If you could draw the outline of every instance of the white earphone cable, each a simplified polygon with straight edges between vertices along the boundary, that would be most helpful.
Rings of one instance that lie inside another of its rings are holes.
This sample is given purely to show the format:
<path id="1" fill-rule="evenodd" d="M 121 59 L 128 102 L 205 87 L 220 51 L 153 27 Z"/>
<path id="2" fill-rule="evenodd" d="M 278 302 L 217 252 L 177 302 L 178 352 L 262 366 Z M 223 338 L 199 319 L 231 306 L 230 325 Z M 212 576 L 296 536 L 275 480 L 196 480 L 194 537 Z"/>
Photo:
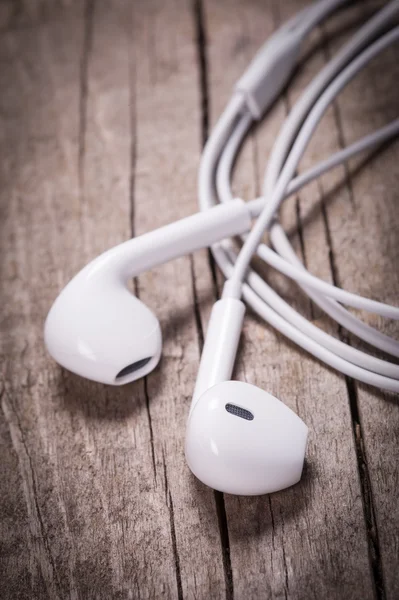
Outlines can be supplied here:
<path id="1" fill-rule="evenodd" d="M 316 293 L 309 288 L 305 288 L 307 295 L 337 322 L 360 338 L 381 350 L 399 358 L 399 343 L 388 336 L 364 323 L 332 299 Z M 322 173 L 346 160 L 356 154 L 391 138 L 399 133 L 399 118 L 388 125 L 345 148 L 294 179 L 289 184 L 286 197 L 293 194 Z M 231 172 L 235 156 L 251 121 L 249 115 L 243 115 L 227 144 L 219 162 L 216 176 L 218 196 L 223 203 L 234 200 L 230 185 Z M 303 265 L 296 256 L 281 225 L 277 221 L 272 224 L 269 234 L 271 241 L 277 252 L 288 261 L 303 269 Z M 264 203 L 264 199 L 260 198 L 249 202 L 253 216 L 257 218 Z M 258 248 L 258 255 L 263 258 L 264 245 L 260 244 Z"/>
<path id="2" fill-rule="evenodd" d="M 266 184 L 265 195 L 266 203 L 251 232 L 247 237 L 236 262 L 233 274 L 229 281 L 229 293 L 240 295 L 240 288 L 245 277 L 248 266 L 260 243 L 264 233 L 269 227 L 284 197 L 286 189 L 313 134 L 324 113 L 338 94 L 355 76 L 373 58 L 390 45 L 399 39 L 399 28 L 398 26 L 368 47 L 341 72 L 332 82 L 323 93 L 313 107 L 301 128 L 291 150 L 288 155 L 275 186 L 270 193 Z M 361 308 L 390 318 L 399 319 L 399 308 L 389 306 L 352 295 L 347 294 L 347 304 Z M 340 294 L 344 303 L 346 297 Z"/>
<path id="3" fill-rule="evenodd" d="M 276 294 L 248 265 L 255 250 L 267 262 L 299 283 L 306 293 L 329 314 L 346 328 L 375 346 L 399 357 L 399 343 L 362 322 L 341 306 L 335 300 L 393 318 L 399 318 L 399 309 L 346 292 L 318 279 L 307 272 L 296 256 L 281 226 L 276 222 L 272 224 L 275 212 L 283 199 L 322 173 L 352 156 L 397 134 L 399 129 L 399 119 L 337 153 L 298 178 L 292 179 L 295 169 L 318 122 L 327 107 L 346 83 L 376 55 L 399 38 L 399 28 L 394 29 L 366 48 L 368 43 L 389 24 L 392 18 L 399 10 L 399 2 L 394 0 L 366 24 L 314 80 L 290 114 L 277 140 L 269 162 L 265 186 L 268 200 L 258 199 L 250 203 L 253 216 L 260 214 L 260 218 L 244 242 L 243 250 L 238 257 L 228 241 L 211 248 L 217 263 L 227 278 L 233 277 L 233 284 L 227 283 L 227 294 L 239 294 L 244 276 L 247 280 L 242 287 L 243 296 L 249 305 L 274 327 L 301 346 L 328 364 L 348 375 L 370 384 L 399 392 L 399 367 L 359 351 L 320 330 L 301 316 Z M 206 209 L 214 204 L 213 178 L 217 166 L 216 183 L 217 194 L 221 201 L 231 201 L 230 175 L 236 153 L 252 121 L 252 117 L 246 113 L 242 97 L 233 98 L 206 147 L 200 171 L 199 187 L 201 208 Z M 264 230 L 269 227 L 272 243 L 279 255 L 265 245 L 259 243 Z M 288 155 L 288 149 L 295 138 L 294 146 Z"/>
<path id="4" fill-rule="evenodd" d="M 356 155 L 383 144 L 399 135 L 399 118 L 333 154 L 310 169 L 292 179 L 287 187 L 284 198 L 285 199 L 299 191 L 300 189 L 330 170 L 344 163 Z M 252 123 L 252 117 L 246 113 L 241 116 L 236 127 L 228 140 L 218 163 L 216 175 L 216 186 L 218 198 L 222 202 L 227 202 L 234 199 L 231 189 L 230 180 L 234 162 L 238 151 Z M 247 203 L 254 218 L 258 217 L 264 207 L 264 198 L 260 197 Z"/>

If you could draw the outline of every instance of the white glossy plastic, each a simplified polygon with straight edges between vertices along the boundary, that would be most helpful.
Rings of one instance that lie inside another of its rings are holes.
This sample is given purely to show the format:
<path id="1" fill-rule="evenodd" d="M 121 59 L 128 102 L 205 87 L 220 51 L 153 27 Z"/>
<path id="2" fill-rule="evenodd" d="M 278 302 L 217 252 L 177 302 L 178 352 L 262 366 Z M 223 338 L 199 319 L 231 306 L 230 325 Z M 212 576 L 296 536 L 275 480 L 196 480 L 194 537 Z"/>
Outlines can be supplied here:
<path id="1" fill-rule="evenodd" d="M 159 361 L 162 343 L 160 327 L 156 316 L 137 298 L 130 293 L 126 286 L 127 280 L 148 269 L 177 257 L 211 245 L 223 238 L 248 232 L 252 223 L 249 210 L 243 201 L 238 200 L 233 203 L 202 212 L 128 241 L 104 253 L 89 264 L 72 279 L 56 300 L 48 315 L 45 325 L 45 342 L 48 350 L 55 360 L 67 369 L 87 378 L 104 383 L 119 385 L 135 380 L 149 373 Z M 122 373 L 130 365 L 130 372 Z"/>
<path id="2" fill-rule="evenodd" d="M 239 300 L 232 298 L 223 298 L 214 304 L 208 326 L 198 374 L 191 407 L 192 411 L 196 401 L 208 389 L 218 383 L 232 379 L 231 378 L 242 328 L 245 311 L 245 304 Z"/>
<path id="3" fill-rule="evenodd" d="M 280 401 L 268 393 L 252 385 L 236 381 L 224 381 L 207 390 L 196 403 L 190 415 L 187 426 L 185 451 L 187 463 L 195 476 L 207 485 L 222 492 L 241 495 L 257 495 L 275 492 L 295 484 L 300 480 L 303 468 L 308 429 L 304 422 L 290 409 Z M 251 421 L 226 411 L 226 404 L 230 404 L 250 412 L 254 416 Z"/>

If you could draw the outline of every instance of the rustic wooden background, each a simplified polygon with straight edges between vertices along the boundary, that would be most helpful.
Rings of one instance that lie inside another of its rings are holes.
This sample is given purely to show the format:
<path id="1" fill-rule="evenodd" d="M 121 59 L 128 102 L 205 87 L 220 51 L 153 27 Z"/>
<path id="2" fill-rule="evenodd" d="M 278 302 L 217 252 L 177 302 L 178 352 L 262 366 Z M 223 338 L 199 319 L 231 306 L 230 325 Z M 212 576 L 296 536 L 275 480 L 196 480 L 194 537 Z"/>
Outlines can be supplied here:
<path id="1" fill-rule="evenodd" d="M 399 413 L 397 397 L 363 386 L 323 366 L 249 314 L 235 376 L 269 390 L 298 412 L 310 428 L 307 463 L 302 483 L 284 492 L 257 498 L 226 497 L 203 486 L 190 474 L 183 457 L 184 429 L 207 319 L 221 282 L 205 251 L 177 260 L 138 278 L 136 292 L 158 314 L 164 334 L 163 360 L 157 370 L 144 380 L 119 389 L 88 382 L 59 368 L 45 353 L 42 336 L 43 321 L 52 302 L 71 276 L 98 253 L 124 240 L 196 211 L 196 178 L 202 144 L 229 97 L 233 83 L 270 32 L 305 3 L 301 0 L 141 0 L 0 0 L 1 397 L 0 430 L 0 595 L 2 599 L 195 599 L 396 600 L 399 596 L 399 473 L 398 469 Z M 314 274 L 384 302 L 399 303 L 398 142 L 369 157 L 361 157 L 327 175 L 286 203 L 282 217 L 303 260 Z M 399 71 L 398 48 L 386 52 L 349 86 L 325 117 L 302 163 L 303 168 L 397 116 Z M 377 2 L 360 2 L 315 33 L 307 46 L 308 62 L 300 68 L 287 93 L 249 138 L 240 158 L 235 180 L 236 193 L 248 199 L 258 193 L 265 161 L 288 108 L 311 78 L 357 24 L 375 9 Z M 287 299 L 320 326 L 358 345 L 299 295 L 294 284 L 267 273 Z M 395 334 L 395 324 L 368 315 L 369 323 Z"/>

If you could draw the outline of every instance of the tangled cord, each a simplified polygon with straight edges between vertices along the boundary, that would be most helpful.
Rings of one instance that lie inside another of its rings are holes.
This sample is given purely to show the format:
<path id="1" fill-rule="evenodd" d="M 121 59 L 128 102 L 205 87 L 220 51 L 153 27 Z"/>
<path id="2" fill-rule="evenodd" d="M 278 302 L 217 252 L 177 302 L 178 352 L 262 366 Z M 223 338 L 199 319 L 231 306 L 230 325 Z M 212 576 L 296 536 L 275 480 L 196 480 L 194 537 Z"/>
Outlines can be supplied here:
<path id="1" fill-rule="evenodd" d="M 297 282 L 310 299 L 339 324 L 376 348 L 399 358 L 399 342 L 364 323 L 344 308 L 340 303 L 394 319 L 399 319 L 399 308 L 369 299 L 336 287 L 310 274 L 299 260 L 277 218 L 279 208 L 284 199 L 323 173 L 358 153 L 383 142 L 399 133 L 399 119 L 335 154 L 298 178 L 294 176 L 299 162 L 323 114 L 343 88 L 377 55 L 399 39 L 399 26 L 394 27 L 387 32 L 399 10 L 399 0 L 394 0 L 370 19 L 320 72 L 307 88 L 288 116 L 278 136 L 269 160 L 264 183 L 263 197 L 249 202 L 251 213 L 256 220 L 251 232 L 242 239 L 243 245 L 239 254 L 229 239 L 211 247 L 216 262 L 227 279 L 222 296 L 244 298 L 247 304 L 266 321 L 297 344 L 327 364 L 347 375 L 369 384 L 392 391 L 399 392 L 399 367 L 393 363 L 375 357 L 350 346 L 319 329 L 297 312 L 278 295 L 249 265 L 255 252 L 268 264 Z M 322 20 L 347 0 L 323 0 L 306 9 L 277 31 L 261 51 L 260 60 L 241 86 L 237 85 L 236 91 L 217 124 L 204 150 L 199 175 L 199 203 L 202 210 L 210 209 L 217 201 L 226 202 L 233 200 L 230 182 L 233 164 L 240 146 L 253 121 L 260 118 L 280 92 L 285 80 L 279 76 L 287 65 L 287 79 L 293 68 L 302 40 Z M 262 57 L 273 55 L 279 57 L 279 51 L 282 57 L 279 63 L 263 68 Z M 274 249 L 260 242 L 265 231 L 269 231 L 269 239 Z"/>

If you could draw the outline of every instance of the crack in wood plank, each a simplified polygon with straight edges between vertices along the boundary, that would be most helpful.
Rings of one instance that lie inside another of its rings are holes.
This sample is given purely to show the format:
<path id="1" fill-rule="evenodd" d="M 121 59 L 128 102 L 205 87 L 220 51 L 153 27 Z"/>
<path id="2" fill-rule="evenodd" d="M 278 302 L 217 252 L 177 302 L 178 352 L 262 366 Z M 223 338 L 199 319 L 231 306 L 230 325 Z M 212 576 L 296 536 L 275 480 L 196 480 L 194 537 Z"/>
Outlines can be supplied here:
<path id="1" fill-rule="evenodd" d="M 176 527 L 172 494 L 169 485 L 167 467 L 164 449 L 162 446 L 162 457 L 165 492 L 165 501 L 166 501 L 169 513 L 169 521 L 173 555 L 174 558 L 177 595 L 178 600 L 183 600 L 184 596 L 183 591 L 180 561 L 177 544 Z"/>
<path id="2" fill-rule="evenodd" d="M 150 408 L 150 399 L 148 391 L 148 380 L 146 376 L 144 379 L 144 388 L 145 402 L 146 412 L 148 420 L 148 424 L 150 436 L 150 443 L 152 463 L 153 468 L 154 478 L 155 484 L 157 484 L 157 473 L 155 451 L 153 430 L 151 413 Z"/>
<path id="3" fill-rule="evenodd" d="M 202 147 L 204 147 L 207 141 L 209 133 L 210 112 L 209 101 L 209 83 L 208 68 L 207 45 L 206 25 L 202 0 L 193 0 L 193 8 L 196 36 L 196 45 L 199 70 L 199 84 L 201 103 L 201 127 Z M 208 259 L 215 296 L 215 298 L 219 298 L 216 265 L 210 250 L 208 248 Z M 203 343 L 203 332 L 202 334 L 202 345 Z"/>
<path id="4" fill-rule="evenodd" d="M 371 567 L 375 588 L 376 600 L 386 600 L 387 595 L 385 589 L 377 523 L 375 514 L 375 510 L 369 470 L 363 440 L 363 432 L 359 413 L 357 387 L 353 379 L 346 377 L 346 381 L 353 429 L 358 465 L 361 487 L 363 507 L 367 533 Z"/>
<path id="5" fill-rule="evenodd" d="M 225 578 L 226 592 L 226 600 L 234 600 L 234 585 L 232 568 L 230 556 L 230 545 L 227 518 L 223 493 L 216 490 L 214 490 L 215 504 L 216 504 L 219 528 L 220 538 L 222 550 L 223 565 Z"/>
<path id="6" fill-rule="evenodd" d="M 287 562 L 284 540 L 284 516 L 280 509 L 280 515 L 279 513 L 280 518 L 282 533 L 281 541 L 282 551 L 282 555 L 284 571 L 284 592 L 285 600 L 289 599 L 288 598 L 289 590 L 289 578 Z"/>
<path id="7" fill-rule="evenodd" d="M 38 565 L 40 565 L 42 576 L 48 591 L 52 598 L 59 600 L 62 596 L 62 588 L 57 571 L 54 558 L 52 554 L 38 499 L 38 494 L 35 471 L 32 458 L 26 441 L 18 414 L 9 396 L 3 388 L 0 398 L 3 412 L 8 425 L 13 446 L 18 457 L 21 471 L 26 471 L 26 475 L 23 476 L 25 495 L 28 513 L 35 519 L 29 519 L 31 534 L 35 542 L 42 546 L 44 551 L 39 553 Z M 35 531 L 35 525 L 34 520 L 38 526 L 38 531 Z"/>
<path id="8" fill-rule="evenodd" d="M 180 560 L 177 546 L 176 533 L 176 529 L 174 513 L 174 508 L 172 495 L 169 489 L 168 507 L 169 511 L 170 527 L 172 543 L 173 554 L 175 563 L 175 574 L 176 578 L 177 594 L 178 600 L 183 600 L 183 593 L 181 571 L 180 564 Z"/>
<path id="9" fill-rule="evenodd" d="M 95 4 L 95 0 L 85 0 L 84 6 L 83 29 L 83 46 L 80 70 L 80 88 L 79 111 L 78 165 L 78 172 L 80 196 L 81 201 L 84 201 L 84 162 L 86 147 L 87 111 L 88 87 L 88 74 L 90 54 L 92 49 L 93 24 Z"/>
<path id="10" fill-rule="evenodd" d="M 275 526 L 273 510 L 272 503 L 271 495 L 268 495 L 268 501 L 270 512 L 271 517 L 272 533 L 272 547 L 274 551 L 275 549 Z"/>
<path id="11" fill-rule="evenodd" d="M 202 0 L 193 0 L 193 9 L 195 22 L 197 54 L 198 58 L 201 101 L 201 123 L 202 145 L 205 146 L 209 132 L 209 95 L 208 93 L 209 85 L 207 51 L 207 44 L 206 25 Z"/>
<path id="12" fill-rule="evenodd" d="M 193 306 L 194 312 L 194 316 L 196 327 L 197 336 L 199 352 L 199 355 L 201 355 L 204 343 L 204 334 L 202 326 L 198 297 L 197 291 L 195 283 L 195 276 L 193 256 L 191 255 L 189 256 L 190 264 L 190 272 L 192 283 Z"/>

